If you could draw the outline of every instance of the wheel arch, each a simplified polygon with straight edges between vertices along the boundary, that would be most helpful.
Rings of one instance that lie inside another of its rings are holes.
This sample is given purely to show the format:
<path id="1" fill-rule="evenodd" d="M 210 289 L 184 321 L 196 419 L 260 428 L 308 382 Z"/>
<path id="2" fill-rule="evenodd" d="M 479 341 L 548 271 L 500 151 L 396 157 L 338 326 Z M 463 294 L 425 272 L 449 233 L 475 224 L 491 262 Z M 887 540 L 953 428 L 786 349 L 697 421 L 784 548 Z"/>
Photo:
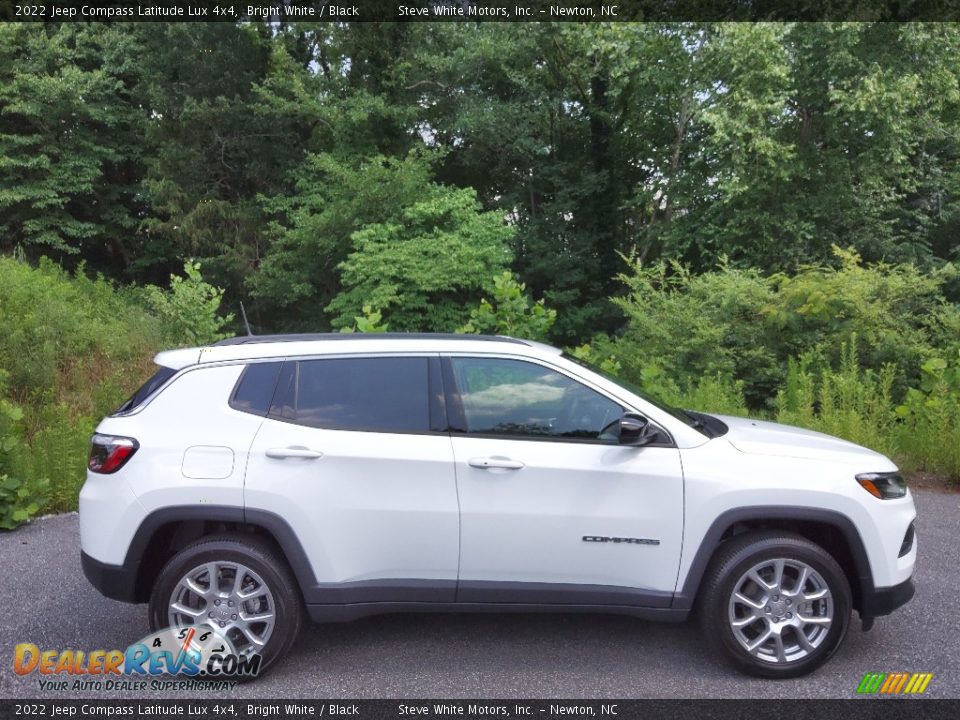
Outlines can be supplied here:
<path id="1" fill-rule="evenodd" d="M 703 537 L 682 585 L 675 594 L 672 605 L 674 609 L 692 610 L 696 600 L 703 577 L 710 562 L 724 542 L 743 533 L 761 529 L 782 530 L 795 532 L 823 548 L 835 558 L 847 576 L 851 588 L 854 608 L 860 610 L 863 598 L 874 591 L 873 579 L 864 543 L 853 521 L 842 513 L 821 508 L 781 506 L 755 506 L 730 509 L 715 519 Z"/>
<path id="2" fill-rule="evenodd" d="M 154 582 L 162 567 L 177 551 L 196 539 L 217 533 L 230 532 L 254 534 L 272 544 L 284 557 L 292 570 L 302 593 L 317 582 L 305 551 L 292 528 L 282 517 L 268 511 L 245 509 L 240 507 L 205 505 L 163 507 L 150 513 L 141 523 L 128 547 L 123 566 L 137 568 L 133 592 L 135 602 L 146 602 L 149 598 Z"/>

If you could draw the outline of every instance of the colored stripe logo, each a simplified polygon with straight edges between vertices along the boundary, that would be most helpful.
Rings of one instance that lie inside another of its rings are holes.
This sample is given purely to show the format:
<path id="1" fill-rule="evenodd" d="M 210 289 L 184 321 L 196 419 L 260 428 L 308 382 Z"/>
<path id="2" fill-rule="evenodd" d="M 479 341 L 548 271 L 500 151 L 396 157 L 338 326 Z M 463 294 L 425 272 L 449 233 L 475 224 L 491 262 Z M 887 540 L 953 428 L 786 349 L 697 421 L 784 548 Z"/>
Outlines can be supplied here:
<path id="1" fill-rule="evenodd" d="M 856 691 L 859 694 L 897 695 L 904 694 L 923 694 L 933 678 L 933 673 L 909 673 L 905 672 L 889 673 L 868 672 L 863 677 Z"/>

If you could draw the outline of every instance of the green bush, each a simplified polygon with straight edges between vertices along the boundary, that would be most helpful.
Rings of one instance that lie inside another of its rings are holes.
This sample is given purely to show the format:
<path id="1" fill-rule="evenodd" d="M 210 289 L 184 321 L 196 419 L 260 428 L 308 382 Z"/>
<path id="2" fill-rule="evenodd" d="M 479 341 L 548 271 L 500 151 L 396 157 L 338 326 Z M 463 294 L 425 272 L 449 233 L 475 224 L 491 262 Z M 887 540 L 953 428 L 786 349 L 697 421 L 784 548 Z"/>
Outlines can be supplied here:
<path id="1" fill-rule="evenodd" d="M 749 412 L 746 406 L 744 395 L 744 383 L 740 380 L 734 380 L 728 376 L 717 374 L 700 378 L 695 384 L 688 386 L 674 402 L 675 406 L 687 409 L 734 416 L 747 416 Z"/>
<path id="2" fill-rule="evenodd" d="M 931 471 L 945 475 L 955 482 L 960 482 L 960 353 L 954 356 L 952 365 L 941 358 L 933 358 L 922 365 L 919 387 L 908 390 L 903 404 L 897 407 L 896 412 L 901 421 L 898 431 L 898 445 L 906 462 L 911 469 Z"/>
<path id="3" fill-rule="evenodd" d="M 169 291 L 155 286 L 145 286 L 143 293 L 149 307 L 162 323 L 167 343 L 171 345 L 196 346 L 209 344 L 229 336 L 222 329 L 234 319 L 232 313 L 223 318 L 218 314 L 225 290 L 203 281 L 200 262 L 189 260 L 184 264 L 184 277 L 171 274 Z"/>
<path id="4" fill-rule="evenodd" d="M 678 381 L 671 377 L 659 366 L 651 365 L 642 369 L 640 375 L 640 385 L 643 390 L 651 395 L 676 408 L 728 415 L 743 416 L 748 414 L 743 395 L 743 382 L 732 380 L 730 376 L 718 371 L 713 374 L 694 379 L 686 378 Z"/>
<path id="5" fill-rule="evenodd" d="M 646 368 L 655 366 L 681 386 L 696 384 L 700 378 L 722 376 L 742 380 L 749 405 L 755 408 L 764 408 L 768 398 L 773 397 L 782 374 L 771 330 L 763 320 L 766 309 L 775 302 L 775 295 L 768 281 L 753 270 L 741 270 L 724 264 L 718 271 L 697 276 L 681 265 L 660 263 L 646 268 L 634 262 L 631 273 L 619 276 L 628 288 L 627 296 L 614 300 L 627 317 L 627 325 L 612 346 L 628 379 L 641 382 Z"/>
<path id="6" fill-rule="evenodd" d="M 112 409 L 111 405 L 124 390 L 143 378 L 151 355 L 161 345 L 162 329 L 160 322 L 143 311 L 127 293 L 119 291 L 106 280 L 86 278 L 82 269 L 73 277 L 48 260 L 42 259 L 37 268 L 10 258 L 0 258 L 0 366 L 9 372 L 7 392 L 10 398 L 27 410 L 27 434 L 33 430 L 30 408 L 53 401 L 62 401 L 79 413 L 99 416 Z"/>
<path id="7" fill-rule="evenodd" d="M 79 415 L 65 403 L 56 403 L 39 406 L 31 414 L 31 422 L 35 427 L 27 442 L 20 443 L 12 453 L 12 462 L 18 477 L 34 480 L 38 478 L 50 480 L 43 498 L 42 509 L 52 512 L 61 512 L 75 510 L 79 491 L 85 479 L 86 462 L 90 438 L 101 416 Z M 119 404 L 119 400 L 112 404 L 108 412 L 112 412 Z"/>
<path id="8" fill-rule="evenodd" d="M 138 293 L 119 289 L 101 278 L 89 279 L 81 270 L 71 276 L 49 260 L 41 260 L 36 268 L 15 259 L 0 257 L 0 363 L 4 380 L 0 385 L 0 408 L 7 408 L 0 473 L 5 476 L 0 505 L 0 518 L 7 522 L 18 522 L 36 512 L 76 509 L 77 492 L 83 481 L 89 440 L 98 419 L 112 412 L 151 372 L 151 357 L 169 341 L 167 328 L 137 301 Z"/>
<path id="9" fill-rule="evenodd" d="M 598 334 L 588 343 L 565 349 L 568 354 L 593 366 L 608 374 L 617 377 L 623 377 L 623 368 L 612 351 L 612 344 L 609 338 L 602 334 Z"/>
<path id="10" fill-rule="evenodd" d="M 896 439 L 896 418 L 891 395 L 895 369 L 892 364 L 884 365 L 879 372 L 861 368 L 857 360 L 856 336 L 841 347 L 841 360 L 837 369 L 832 368 L 824 353 L 818 349 L 805 353 L 798 359 L 789 361 L 787 376 L 783 387 L 777 395 L 777 421 L 816 430 L 848 440 L 891 456 L 899 454 Z"/>
<path id="11" fill-rule="evenodd" d="M 637 385 L 646 394 L 677 408 L 729 415 L 744 416 L 748 414 L 743 392 L 743 382 L 734 380 L 728 375 L 718 372 L 695 379 L 687 378 L 676 379 L 658 365 L 651 364 L 638 369 L 634 366 L 633 377 L 627 376 L 619 359 L 612 353 L 610 340 L 601 335 L 596 337 L 589 343 L 566 350 L 569 354 L 598 368 L 604 373 L 623 380 L 626 385 Z"/>
<path id="12" fill-rule="evenodd" d="M 768 279 L 777 301 L 764 311 L 764 322 L 772 331 L 778 358 L 795 357 L 814 347 L 819 347 L 827 360 L 835 366 L 843 363 L 843 347 L 857 347 L 855 362 L 879 373 L 884 366 L 893 365 L 892 393 L 899 397 L 918 380 L 918 369 L 923 361 L 939 353 L 945 344 L 957 343 L 960 338 L 956 333 L 960 318 L 957 306 L 947 302 L 943 294 L 945 284 L 956 278 L 956 269 L 950 264 L 931 272 L 923 272 L 912 264 L 890 265 L 881 263 L 864 266 L 856 252 L 835 248 L 837 267 L 806 267 L 792 277 L 780 273 Z"/>
<path id="13" fill-rule="evenodd" d="M 471 310 L 469 321 L 456 332 L 471 334 L 499 334 L 526 339 L 544 341 L 558 316 L 556 310 L 546 308 L 543 299 L 533 302 L 525 292 L 527 285 L 519 282 L 511 272 L 505 271 L 493 279 L 492 302 L 483 297 L 477 308 Z"/>
<path id="14" fill-rule="evenodd" d="M 367 304 L 361 308 L 361 315 L 354 316 L 354 324 L 350 327 L 342 327 L 340 333 L 380 333 L 387 332 L 389 327 L 389 323 L 383 323 L 382 313 L 378 310 L 375 310 L 371 305 Z"/>
<path id="15" fill-rule="evenodd" d="M 818 346 L 826 362 L 834 367 L 842 362 L 841 348 L 857 339 L 857 364 L 876 373 L 892 365 L 892 397 L 899 399 L 918 378 L 917 370 L 923 361 L 942 352 L 942 348 L 959 342 L 960 311 L 943 297 L 943 286 L 957 275 L 952 265 L 926 274 L 911 265 L 862 265 L 856 253 L 835 248 L 837 267 L 805 267 L 793 276 L 780 274 L 768 277 L 724 263 L 714 272 L 694 276 L 683 265 L 662 263 L 647 267 L 634 262 L 630 272 L 620 275 L 628 294 L 614 300 L 627 317 L 627 325 L 613 345 L 628 378 L 638 380 L 644 368 L 655 364 L 681 384 L 720 374 L 743 382 L 746 401 L 753 411 L 773 411 L 778 391 L 787 378 L 789 361 Z"/>
<path id="16" fill-rule="evenodd" d="M 45 493 L 48 484 L 45 478 L 28 482 L 21 476 L 11 473 L 14 469 L 11 460 L 15 452 L 23 446 L 20 427 L 24 414 L 21 408 L 11 402 L 0 397 L 0 529 L 10 530 L 27 521 L 39 511 L 46 501 Z M 0 396 L 6 385 L 8 374 L 0 369 Z"/>

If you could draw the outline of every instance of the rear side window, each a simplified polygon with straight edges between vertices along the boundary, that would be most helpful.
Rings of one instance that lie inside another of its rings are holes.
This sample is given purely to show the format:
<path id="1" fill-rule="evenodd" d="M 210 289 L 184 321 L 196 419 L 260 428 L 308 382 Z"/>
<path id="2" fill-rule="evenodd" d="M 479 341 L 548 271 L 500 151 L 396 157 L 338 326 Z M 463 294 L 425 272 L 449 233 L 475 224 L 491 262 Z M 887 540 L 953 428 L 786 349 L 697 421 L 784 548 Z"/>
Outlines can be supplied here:
<path id="1" fill-rule="evenodd" d="M 381 357 L 377 358 L 344 358 L 313 360 L 288 363 L 281 378 L 271 414 L 307 426 L 337 430 L 413 433 L 424 433 L 430 430 L 428 358 Z"/>
<path id="2" fill-rule="evenodd" d="M 261 416 L 266 416 L 270 408 L 280 372 L 283 362 L 268 362 L 247 365 L 238 381 L 229 403 L 230 407 L 236 410 Z"/>
<path id="3" fill-rule="evenodd" d="M 174 369 L 163 366 L 159 366 L 156 372 L 129 398 L 116 410 L 114 414 L 121 414 L 131 412 L 141 405 L 158 389 L 178 371 Z"/>

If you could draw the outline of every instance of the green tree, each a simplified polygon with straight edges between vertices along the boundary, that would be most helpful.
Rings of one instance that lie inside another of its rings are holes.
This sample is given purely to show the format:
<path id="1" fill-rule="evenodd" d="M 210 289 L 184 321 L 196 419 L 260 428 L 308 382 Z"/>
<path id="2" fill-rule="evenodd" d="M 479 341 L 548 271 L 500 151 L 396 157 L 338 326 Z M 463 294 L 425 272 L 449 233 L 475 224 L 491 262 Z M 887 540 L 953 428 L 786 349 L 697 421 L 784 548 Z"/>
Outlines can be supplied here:
<path id="1" fill-rule="evenodd" d="M 143 205 L 137 193 L 146 160 L 142 140 L 146 119 L 133 94 L 141 74 L 136 60 L 143 52 L 137 36 L 115 26 L 73 24 L 51 25 L 3 24 L 0 28 L 0 251 L 19 247 L 34 260 L 42 253 L 80 257 L 96 268 L 121 271 L 130 263 L 135 244 L 132 240 Z"/>
<path id="2" fill-rule="evenodd" d="M 265 252 L 263 235 L 267 222 L 257 197 L 288 192 L 287 175 L 301 160 L 316 122 L 309 72 L 291 57 L 285 46 L 286 33 L 273 36 L 260 25 L 217 23 L 151 24 L 145 38 L 143 101 L 150 111 L 146 137 L 154 147 L 142 191 L 151 210 L 142 223 L 143 236 L 150 239 L 137 258 L 137 270 L 141 278 L 159 281 L 180 267 L 184 256 L 199 258 L 211 280 L 236 295 Z"/>
<path id="3" fill-rule="evenodd" d="M 432 186 L 428 198 L 412 203 L 395 221 L 368 225 L 352 235 L 354 250 L 340 266 L 344 289 L 328 306 L 335 327 L 348 327 L 365 304 L 376 307 L 395 330 L 453 331 L 467 320 L 470 308 L 489 287 L 489 278 L 506 266 L 510 259 L 508 244 L 513 231 L 497 212 L 482 212 L 473 191 Z"/>
<path id="4" fill-rule="evenodd" d="M 326 330 L 331 328 L 325 310 L 341 289 L 341 265 L 353 249 L 352 234 L 366 226 L 395 221 L 402 217 L 402 212 L 431 191 L 432 156 L 422 153 L 411 153 L 402 158 L 375 157 L 341 160 L 330 154 L 310 155 L 295 172 L 295 189 L 291 197 L 262 198 L 263 206 L 275 219 L 269 230 L 270 247 L 247 285 L 270 317 L 283 317 L 270 323 L 275 329 Z M 361 300 L 356 309 L 367 302 Z"/>
<path id="5" fill-rule="evenodd" d="M 621 135 L 618 131 L 619 110 L 610 103 L 606 54 L 594 52 L 580 26 L 489 24 L 474 27 L 457 25 L 416 26 L 419 42 L 411 48 L 411 60 L 405 75 L 405 87 L 414 88 L 420 110 L 417 127 L 427 143 L 445 150 L 437 178 L 446 183 L 475 188 L 485 207 L 500 209 L 517 228 L 513 241 L 514 267 L 533 294 L 544 297 L 549 305 L 567 307 L 552 330 L 553 337 L 570 341 L 595 326 L 612 329 L 616 321 L 606 297 L 612 289 L 617 249 L 625 249 L 624 226 L 618 220 L 618 208 L 631 168 L 619 161 Z"/>
<path id="6" fill-rule="evenodd" d="M 711 271 L 723 256 L 735 267 L 792 273 L 803 265 L 839 265 L 831 246 L 852 247 L 869 262 L 913 262 L 926 269 L 957 256 L 960 204 L 960 28 L 947 23 L 694 23 L 420 24 L 415 23 L 13 24 L 0 29 L 0 251 L 18 249 L 31 260 L 46 252 L 71 268 L 81 263 L 125 281 L 160 284 L 190 256 L 199 259 L 210 282 L 236 297 L 251 292 L 250 312 L 257 329 L 327 329 L 326 308 L 343 290 L 340 266 L 354 249 L 351 236 L 368 225 L 402 221 L 402 211 L 431 198 L 434 186 L 474 190 L 481 209 L 510 219 L 511 268 L 532 295 L 563 311 L 549 332 L 554 342 L 579 344 L 598 331 L 617 334 L 625 318 L 609 297 L 617 294 L 618 252 L 651 263 L 678 260 L 696 273 Z M 960 282 L 947 291 L 960 298 Z"/>
<path id="7" fill-rule="evenodd" d="M 832 261 L 832 245 L 853 246 L 868 260 L 929 261 L 932 251 L 949 258 L 952 250 L 936 247 L 935 238 L 956 221 L 958 136 L 960 67 L 948 58 L 957 52 L 960 30 L 948 25 L 881 23 L 803 23 L 768 25 L 727 25 L 706 29 L 705 60 L 696 101 L 698 125 L 690 135 L 687 189 L 670 222 L 660 233 L 664 255 L 683 258 L 703 270 L 723 253 L 738 263 L 770 270 L 792 270 L 803 264 Z"/>

